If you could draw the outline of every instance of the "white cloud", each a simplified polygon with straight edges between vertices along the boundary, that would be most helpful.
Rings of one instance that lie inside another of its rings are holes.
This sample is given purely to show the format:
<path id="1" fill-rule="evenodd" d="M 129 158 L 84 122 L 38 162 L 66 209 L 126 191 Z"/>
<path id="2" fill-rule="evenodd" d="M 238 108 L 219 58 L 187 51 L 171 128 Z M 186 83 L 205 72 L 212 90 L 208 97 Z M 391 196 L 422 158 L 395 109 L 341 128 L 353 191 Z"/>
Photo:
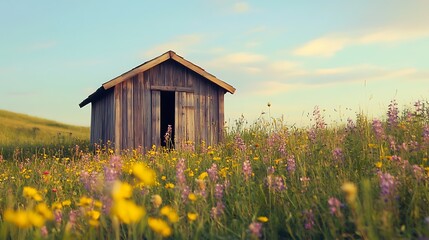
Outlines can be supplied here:
<path id="1" fill-rule="evenodd" d="M 249 11 L 250 7 L 249 6 L 246 2 L 239 2 L 235 3 L 233 7 L 233 11 L 237 13 L 243 13 Z"/>
<path id="2" fill-rule="evenodd" d="M 242 64 L 255 63 L 263 61 L 266 58 L 262 55 L 252 53 L 242 52 L 237 52 L 239 53 L 234 53 L 226 55 L 223 59 L 226 63 L 237 64 Z"/>
<path id="3" fill-rule="evenodd" d="M 396 27 L 398 28 L 388 28 L 380 30 L 374 30 L 359 34 L 353 33 L 347 33 L 324 36 L 313 40 L 297 48 L 292 53 L 299 56 L 307 56 L 330 57 L 336 54 L 336 53 L 349 46 L 356 45 L 361 45 L 385 43 L 392 43 L 424 37 L 429 37 L 429 30 L 428 28 Z"/>

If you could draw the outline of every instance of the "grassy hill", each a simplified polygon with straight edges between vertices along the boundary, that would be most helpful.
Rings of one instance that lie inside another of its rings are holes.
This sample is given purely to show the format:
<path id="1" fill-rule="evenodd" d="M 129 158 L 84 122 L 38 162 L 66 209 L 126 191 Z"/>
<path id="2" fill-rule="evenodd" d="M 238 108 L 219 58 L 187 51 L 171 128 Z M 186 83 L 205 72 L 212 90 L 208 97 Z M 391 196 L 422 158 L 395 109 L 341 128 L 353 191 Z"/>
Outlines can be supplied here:
<path id="1" fill-rule="evenodd" d="M 85 127 L 69 125 L 45 119 L 3 110 L 0 110 L 0 146 L 9 146 L 14 145 L 17 147 L 21 145 L 27 145 L 54 144 L 69 143 L 77 139 L 84 140 L 89 140 L 90 131 L 89 127 Z"/>

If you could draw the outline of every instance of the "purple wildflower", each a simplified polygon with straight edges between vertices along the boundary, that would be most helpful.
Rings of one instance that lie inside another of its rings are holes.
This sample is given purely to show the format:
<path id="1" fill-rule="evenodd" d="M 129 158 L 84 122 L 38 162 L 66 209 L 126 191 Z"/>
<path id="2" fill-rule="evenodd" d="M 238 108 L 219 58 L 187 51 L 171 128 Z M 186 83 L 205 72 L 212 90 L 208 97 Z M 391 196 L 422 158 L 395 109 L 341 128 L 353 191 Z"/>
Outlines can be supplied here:
<path id="1" fill-rule="evenodd" d="M 262 223 L 258 222 L 252 222 L 249 226 L 249 231 L 251 234 L 252 235 L 259 238 L 262 237 Z"/>
<path id="2" fill-rule="evenodd" d="M 413 165 L 412 166 L 412 170 L 416 178 L 416 179 L 420 180 L 425 176 L 425 172 L 423 168 L 415 164 Z"/>
<path id="3" fill-rule="evenodd" d="M 215 188 L 215 192 L 214 194 L 217 201 L 222 201 L 224 188 L 224 185 L 218 184 L 216 184 Z"/>
<path id="4" fill-rule="evenodd" d="M 394 177 L 388 173 L 381 173 L 380 175 L 379 173 L 380 185 L 380 193 L 381 197 L 385 202 L 389 201 L 393 197 L 395 190 L 396 185 L 396 181 Z"/>
<path id="5" fill-rule="evenodd" d="M 185 159 L 184 158 L 180 158 L 176 166 L 176 184 L 179 186 L 185 186 L 186 184 L 186 178 L 184 172 L 186 168 L 185 161 Z"/>
<path id="6" fill-rule="evenodd" d="M 344 157 L 343 152 L 341 148 L 335 148 L 332 152 L 333 160 L 338 163 L 338 162 L 342 162 L 344 159 Z"/>
<path id="7" fill-rule="evenodd" d="M 397 149 L 395 139 L 394 137 L 389 135 L 388 138 L 389 142 L 390 150 L 395 152 Z"/>
<path id="8" fill-rule="evenodd" d="M 61 210 L 55 210 L 54 213 L 55 221 L 59 226 L 62 222 L 62 214 Z"/>
<path id="9" fill-rule="evenodd" d="M 426 145 L 429 144 L 429 126 L 427 123 L 423 128 L 422 136 L 423 140 L 423 141 Z"/>
<path id="10" fill-rule="evenodd" d="M 309 210 L 305 210 L 304 213 L 304 225 L 305 229 L 310 230 L 314 227 L 315 223 L 313 211 L 311 209 Z"/>
<path id="11" fill-rule="evenodd" d="M 218 179 L 218 168 L 216 163 L 213 163 L 211 167 L 207 170 L 207 172 L 211 181 L 212 182 L 216 182 Z"/>
<path id="12" fill-rule="evenodd" d="M 221 216 L 224 212 L 225 206 L 222 201 L 218 201 L 216 205 L 216 207 L 212 207 L 211 212 L 211 214 L 212 218 L 216 218 L 215 219 Z"/>
<path id="13" fill-rule="evenodd" d="M 246 146 L 243 140 L 240 136 L 240 135 L 237 134 L 234 138 L 235 140 L 235 144 L 236 148 L 243 152 L 246 151 Z"/>
<path id="14" fill-rule="evenodd" d="M 83 171 L 80 176 L 80 179 L 83 184 L 85 188 L 88 192 L 95 193 L 99 191 L 102 186 L 102 184 L 100 184 L 100 177 L 98 173 L 96 172 L 91 172 Z"/>
<path id="15" fill-rule="evenodd" d="M 171 143 L 172 129 L 172 125 L 168 125 L 167 128 L 167 130 L 164 136 L 164 142 L 167 146 Z"/>
<path id="16" fill-rule="evenodd" d="M 242 168 L 244 176 L 246 181 L 251 177 L 253 172 L 252 173 L 252 168 L 251 164 L 249 160 L 247 160 L 243 162 Z"/>
<path id="17" fill-rule="evenodd" d="M 354 131 L 356 127 L 352 119 L 350 118 L 347 119 L 347 124 L 346 131 L 348 132 L 352 132 Z"/>
<path id="18" fill-rule="evenodd" d="M 108 183 L 112 183 L 117 179 L 118 179 L 122 169 L 122 162 L 120 156 L 112 156 L 109 161 L 109 162 L 104 168 L 105 182 Z"/>
<path id="19" fill-rule="evenodd" d="M 385 135 L 383 127 L 381 121 L 377 119 L 374 119 L 372 123 L 372 127 L 374 132 L 377 139 L 380 140 L 384 139 Z"/>
<path id="20" fill-rule="evenodd" d="M 397 126 L 398 124 L 399 116 L 398 118 L 398 113 L 399 113 L 397 105 L 398 105 L 395 100 L 392 100 L 390 104 L 389 103 L 389 108 L 387 114 L 388 118 L 387 122 L 389 127 L 391 127 L 392 128 Z"/>
<path id="21" fill-rule="evenodd" d="M 336 215 L 340 213 L 341 201 L 334 197 L 332 197 L 328 199 L 328 203 L 330 211 L 330 212 L 332 215 Z"/>
<path id="22" fill-rule="evenodd" d="M 294 155 L 290 155 L 287 160 L 287 165 L 286 169 L 290 174 L 295 172 L 296 168 L 296 164 Z"/>
<path id="23" fill-rule="evenodd" d="M 315 129 L 323 129 L 325 128 L 327 124 L 325 122 L 324 118 L 320 112 L 319 106 L 315 106 L 313 112 L 313 116 L 315 120 Z"/>
<path id="24" fill-rule="evenodd" d="M 280 192 L 281 191 L 285 190 L 286 188 L 286 184 L 285 186 L 284 179 L 282 177 L 278 176 L 277 176 L 274 178 L 275 190 Z"/>

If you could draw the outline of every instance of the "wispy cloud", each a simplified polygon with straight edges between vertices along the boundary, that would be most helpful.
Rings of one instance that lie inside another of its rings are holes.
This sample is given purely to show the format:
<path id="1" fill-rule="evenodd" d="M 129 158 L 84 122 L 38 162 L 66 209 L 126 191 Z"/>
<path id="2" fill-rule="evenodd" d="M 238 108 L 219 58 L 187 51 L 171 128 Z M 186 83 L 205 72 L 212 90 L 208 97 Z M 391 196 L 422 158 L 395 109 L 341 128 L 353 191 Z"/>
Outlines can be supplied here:
<path id="1" fill-rule="evenodd" d="M 32 43 L 28 45 L 25 47 L 23 48 L 27 51 L 39 51 L 53 48 L 54 47 L 58 45 L 57 41 L 51 40 L 46 40 L 48 41 L 36 42 Z"/>
<path id="2" fill-rule="evenodd" d="M 238 2 L 233 5 L 233 11 L 237 13 L 241 13 L 248 12 L 250 8 L 251 7 L 247 4 L 249 3 L 243 2 Z"/>
<path id="3" fill-rule="evenodd" d="M 359 45 L 364 45 L 382 43 L 394 43 L 424 37 L 429 37 L 429 28 L 411 28 L 389 28 L 378 30 L 373 30 L 368 32 L 357 34 L 359 33 L 352 33 L 332 34 L 315 39 L 297 48 L 293 51 L 293 55 L 304 56 L 331 57 L 348 46 Z"/>
<path id="4" fill-rule="evenodd" d="M 201 43 L 204 37 L 200 34 L 191 34 L 187 35 L 184 35 L 178 36 L 170 41 L 157 45 L 150 47 L 150 50 L 148 50 L 143 53 L 143 57 L 147 58 L 149 57 L 153 57 L 168 51 L 171 50 L 175 51 L 179 54 L 188 53 L 197 45 Z"/>

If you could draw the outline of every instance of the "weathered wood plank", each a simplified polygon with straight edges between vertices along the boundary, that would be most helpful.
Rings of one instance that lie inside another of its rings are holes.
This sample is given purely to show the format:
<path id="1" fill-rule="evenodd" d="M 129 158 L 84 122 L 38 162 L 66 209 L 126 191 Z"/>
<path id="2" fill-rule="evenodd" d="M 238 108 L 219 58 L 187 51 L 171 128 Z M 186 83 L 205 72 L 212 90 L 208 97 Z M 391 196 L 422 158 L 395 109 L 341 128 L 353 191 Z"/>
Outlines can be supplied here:
<path id="1" fill-rule="evenodd" d="M 114 90 L 115 100 L 115 145 L 115 149 L 117 152 L 121 149 L 122 133 L 121 135 L 122 121 L 122 114 L 121 101 L 122 91 L 120 87 L 121 86 L 116 86 Z"/>
<path id="2" fill-rule="evenodd" d="M 147 76 L 146 71 L 143 75 L 143 125 L 144 149 L 148 149 L 151 148 L 152 144 L 152 115 L 151 117 L 152 111 L 152 103 L 150 87 L 150 82 Z"/>
<path id="3" fill-rule="evenodd" d="M 224 97 L 225 91 L 221 89 L 218 89 L 218 99 L 219 105 L 218 109 L 219 115 L 219 139 L 218 137 L 219 142 L 223 141 L 224 139 L 225 128 L 224 127 L 225 122 L 224 111 Z"/>
<path id="4" fill-rule="evenodd" d="M 134 134 L 133 113 L 133 107 L 134 103 L 133 94 L 133 80 L 135 79 L 131 79 L 125 82 L 127 87 L 126 90 L 127 103 L 126 107 L 127 115 L 127 145 L 126 149 L 133 149 L 135 148 L 134 143 Z"/>
<path id="5" fill-rule="evenodd" d="M 169 86 L 151 86 L 150 89 L 152 90 L 163 91 L 167 91 L 184 92 L 194 92 L 194 89 L 192 88 L 187 87 Z"/>
<path id="6" fill-rule="evenodd" d="M 159 146 L 161 145 L 160 132 L 160 92 L 158 91 L 151 91 L 152 99 L 152 144 Z"/>

